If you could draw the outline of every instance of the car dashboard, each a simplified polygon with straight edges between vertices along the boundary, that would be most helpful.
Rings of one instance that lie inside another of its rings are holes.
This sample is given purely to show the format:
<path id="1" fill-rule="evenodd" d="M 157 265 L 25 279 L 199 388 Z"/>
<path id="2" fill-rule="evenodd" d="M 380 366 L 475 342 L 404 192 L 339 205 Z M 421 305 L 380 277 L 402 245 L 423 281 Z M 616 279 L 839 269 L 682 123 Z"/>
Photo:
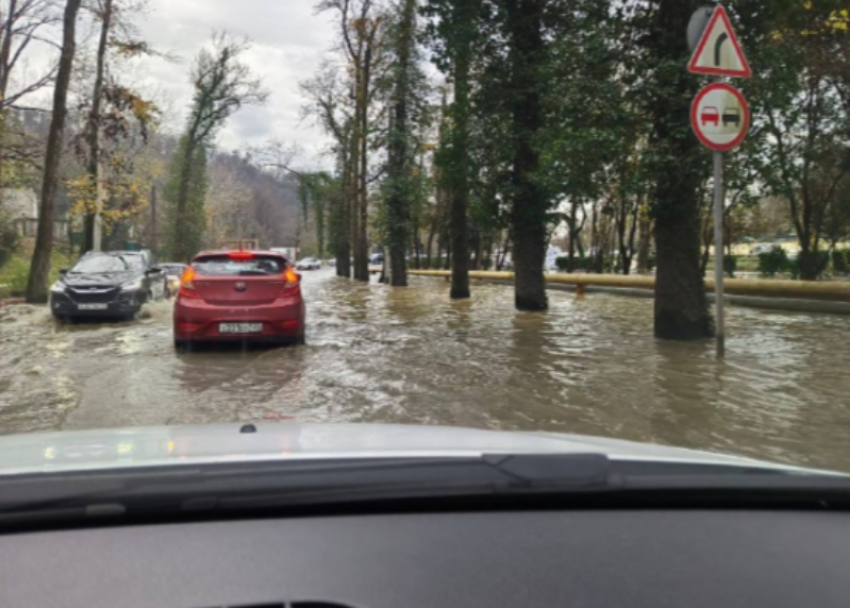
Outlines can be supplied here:
<path id="1" fill-rule="evenodd" d="M 626 510 L 547 511 L 390 514 L 255 519 L 74 529 L 6 534 L 0 543 L 0 606 L 168 608 L 241 607 L 350 608 L 407 608 L 524 606 L 659 608 L 665 606 L 693 608 L 847 606 L 850 595 L 850 518 L 843 513 L 774 511 Z"/>

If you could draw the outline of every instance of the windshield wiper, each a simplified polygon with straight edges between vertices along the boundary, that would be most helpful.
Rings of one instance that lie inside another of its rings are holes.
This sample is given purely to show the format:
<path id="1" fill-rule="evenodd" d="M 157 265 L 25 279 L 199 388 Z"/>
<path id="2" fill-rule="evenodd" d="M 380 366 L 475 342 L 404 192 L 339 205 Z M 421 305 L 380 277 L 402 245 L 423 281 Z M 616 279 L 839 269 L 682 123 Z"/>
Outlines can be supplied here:
<path id="1" fill-rule="evenodd" d="M 801 474 L 797 472 L 743 465 L 719 465 L 642 461 L 614 461 L 598 454 L 546 454 L 542 455 L 486 455 L 479 457 L 458 457 L 313 460 L 208 465 L 91 472 L 76 474 L 42 474 L 0 478 L 0 525 L 9 524 L 23 517 L 48 520 L 52 513 L 89 519 L 157 514 L 162 517 L 204 513 L 308 509 L 389 508 L 396 506 L 450 505 L 460 501 L 478 508 L 526 508 L 598 506 L 732 506 L 739 508 L 758 505 L 850 508 L 850 477 Z"/>
<path id="2" fill-rule="evenodd" d="M 0 515 L 21 510 L 69 508 L 104 502 L 133 502 L 155 500 L 163 504 L 180 505 L 183 501 L 203 497 L 306 496 L 318 493 L 353 494 L 380 494 L 383 498 L 393 493 L 439 494 L 461 492 L 507 492 L 517 489 L 550 488 L 573 489 L 603 489 L 608 482 L 607 474 L 609 462 L 604 455 L 554 455 L 410 458 L 379 458 L 351 460 L 310 460 L 240 465 L 214 465 L 136 470 L 113 470 L 80 474 L 39 474 L 0 478 Z"/>

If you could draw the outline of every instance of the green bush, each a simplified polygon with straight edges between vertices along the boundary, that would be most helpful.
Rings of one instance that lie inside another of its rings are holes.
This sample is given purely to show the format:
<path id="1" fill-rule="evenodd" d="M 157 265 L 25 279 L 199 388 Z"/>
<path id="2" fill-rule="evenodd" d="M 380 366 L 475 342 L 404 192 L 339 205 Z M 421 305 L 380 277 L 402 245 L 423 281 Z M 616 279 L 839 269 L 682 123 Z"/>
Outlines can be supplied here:
<path id="1" fill-rule="evenodd" d="M 10 257 L 6 263 L 0 267 L 0 298 L 21 297 L 25 294 L 28 280 L 31 260 L 28 256 L 17 254 Z M 58 278 L 60 269 L 69 267 L 71 265 L 68 257 L 62 253 L 54 252 L 51 259 L 51 271 L 48 284 L 55 282 Z"/>
<path id="2" fill-rule="evenodd" d="M 789 270 L 793 279 L 799 279 L 802 273 L 801 270 L 802 265 L 808 262 L 809 266 L 814 269 L 814 278 L 818 279 L 825 273 L 829 265 L 830 257 L 828 252 L 819 251 L 817 252 L 810 252 L 806 253 L 800 252 L 798 256 L 789 263 Z"/>
<path id="3" fill-rule="evenodd" d="M 2 268 L 11 258 L 17 250 L 19 245 L 19 237 L 11 222 L 7 221 L 5 217 L 0 217 L 0 268 Z"/>
<path id="4" fill-rule="evenodd" d="M 26 290 L 30 265 L 29 261 L 18 255 L 12 255 L 0 269 L 0 297 L 15 297 L 23 295 Z"/>
<path id="5" fill-rule="evenodd" d="M 778 246 L 774 246 L 772 250 L 758 255 L 759 261 L 759 270 L 762 276 L 768 277 L 772 277 L 781 272 L 789 270 L 789 260 L 787 254 L 784 249 Z"/>
<path id="6" fill-rule="evenodd" d="M 850 249 L 839 250 L 837 249 L 832 252 L 833 271 L 837 274 L 845 275 L 850 274 Z"/>
<path id="7" fill-rule="evenodd" d="M 569 256 L 560 256 L 555 259 L 557 270 L 560 272 L 569 272 Z"/>
<path id="8" fill-rule="evenodd" d="M 737 270 L 738 261 L 738 257 L 733 255 L 724 255 L 724 271 L 730 278 L 734 278 Z"/>
<path id="9" fill-rule="evenodd" d="M 655 255 L 653 254 L 648 256 L 646 262 L 647 262 L 647 266 L 646 270 L 651 273 L 654 269 L 655 271 L 657 261 Z"/>

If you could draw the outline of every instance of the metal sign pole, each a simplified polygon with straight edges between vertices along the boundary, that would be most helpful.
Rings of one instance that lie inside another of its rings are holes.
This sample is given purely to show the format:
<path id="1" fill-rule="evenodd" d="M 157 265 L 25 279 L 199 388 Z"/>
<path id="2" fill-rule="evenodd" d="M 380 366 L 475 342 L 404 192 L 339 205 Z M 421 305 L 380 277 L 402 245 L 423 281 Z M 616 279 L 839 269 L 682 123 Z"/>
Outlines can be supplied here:
<path id="1" fill-rule="evenodd" d="M 715 240 L 715 283 L 716 317 L 716 339 L 717 357 L 721 359 L 725 357 L 724 286 L 724 264 L 723 241 L 724 192 L 723 187 L 723 153 L 716 150 L 713 154 L 714 176 L 714 218 Z"/>
<path id="2" fill-rule="evenodd" d="M 722 82 L 716 82 L 703 88 L 696 96 L 691 106 L 691 122 L 693 130 L 702 144 L 713 150 L 714 178 L 715 273 L 716 322 L 715 320 L 717 357 L 722 360 L 725 355 L 723 222 L 724 212 L 723 167 L 722 152 L 734 149 L 741 144 L 746 135 L 750 121 L 748 104 L 740 91 Z M 752 72 L 725 9 L 721 4 L 713 7 L 702 7 L 692 15 L 687 31 L 688 43 L 693 52 L 687 68 L 690 73 L 741 78 L 751 78 Z"/>

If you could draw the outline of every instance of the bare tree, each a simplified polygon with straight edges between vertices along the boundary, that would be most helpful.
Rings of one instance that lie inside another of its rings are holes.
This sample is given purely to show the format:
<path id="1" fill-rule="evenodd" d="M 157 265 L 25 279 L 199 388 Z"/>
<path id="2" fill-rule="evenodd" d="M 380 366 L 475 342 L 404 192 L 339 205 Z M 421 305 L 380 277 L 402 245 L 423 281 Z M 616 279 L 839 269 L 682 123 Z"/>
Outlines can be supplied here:
<path id="1" fill-rule="evenodd" d="M 369 174 L 369 158 L 371 138 L 382 118 L 375 115 L 375 100 L 379 90 L 378 83 L 385 68 L 382 34 L 384 18 L 381 8 L 374 0 L 324 0 L 318 4 L 319 11 L 333 11 L 338 18 L 341 49 L 345 57 L 351 80 L 349 89 L 353 107 L 352 118 L 347 124 L 350 134 L 345 154 L 344 180 L 350 189 L 347 195 L 350 206 L 350 231 L 354 252 L 354 279 L 369 282 L 368 260 L 368 229 L 369 185 L 376 177 Z"/>
<path id="2" fill-rule="evenodd" d="M 340 192 L 331 202 L 329 210 L 329 235 L 336 262 L 336 275 L 342 277 L 351 278 L 351 260 L 352 244 L 351 215 L 355 201 L 351 158 L 352 140 L 353 108 L 351 90 L 335 64 L 325 61 L 312 79 L 301 83 L 301 91 L 308 101 L 303 110 L 304 115 L 314 117 L 319 126 L 334 138 L 332 150 L 337 160 L 337 170 L 340 177 Z"/>
<path id="3" fill-rule="evenodd" d="M 95 185 L 97 194 L 98 208 L 87 213 L 85 219 L 85 234 L 84 251 L 99 249 L 99 230 L 97 213 L 100 207 L 102 189 L 100 185 L 101 162 L 100 155 L 100 130 L 99 121 L 101 110 L 106 64 L 106 54 L 112 20 L 114 0 L 103 0 L 98 12 L 101 23 L 101 29 L 96 58 L 96 67 L 89 118 L 87 122 L 88 164 L 87 170 L 91 180 Z"/>
<path id="4" fill-rule="evenodd" d="M 53 81 L 58 66 L 54 65 L 31 80 L 17 83 L 14 92 L 9 91 L 13 82 L 12 77 L 26 50 L 34 43 L 40 43 L 59 48 L 58 44 L 50 37 L 46 30 L 61 22 L 61 5 L 55 0 L 9 0 L 9 6 L 0 23 L 0 94 L 0 110 L 10 107 L 26 96 L 48 85 Z"/>

